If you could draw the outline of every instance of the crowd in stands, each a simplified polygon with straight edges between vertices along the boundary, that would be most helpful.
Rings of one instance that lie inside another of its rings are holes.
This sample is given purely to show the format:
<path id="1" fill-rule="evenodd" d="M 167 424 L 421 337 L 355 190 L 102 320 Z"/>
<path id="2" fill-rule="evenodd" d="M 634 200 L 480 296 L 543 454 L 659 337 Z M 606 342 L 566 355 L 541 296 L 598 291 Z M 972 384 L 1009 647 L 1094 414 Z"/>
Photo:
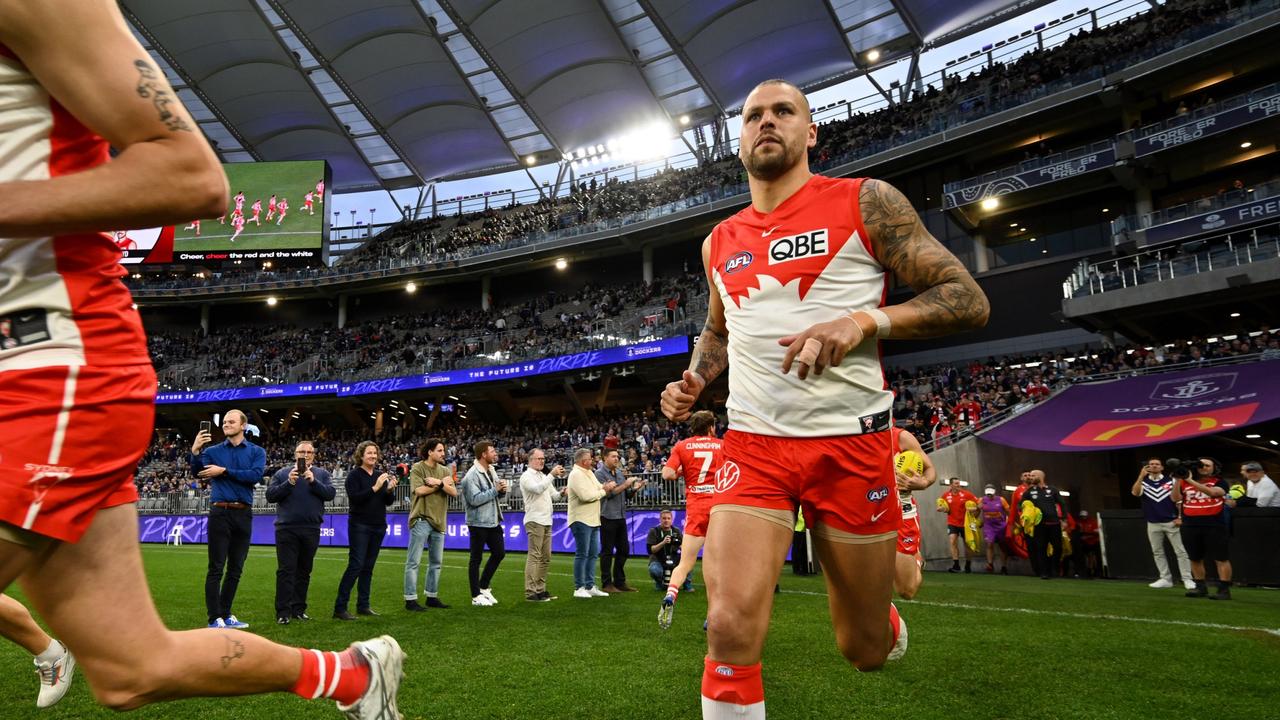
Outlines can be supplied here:
<path id="1" fill-rule="evenodd" d="M 605 336 L 644 336 L 656 324 L 672 325 L 685 318 L 684 308 L 691 299 L 706 295 L 706 281 L 699 271 L 655 277 L 653 283 L 589 284 L 574 292 L 550 290 L 529 300 L 483 310 L 476 307 L 449 307 L 422 313 L 393 315 L 342 327 L 228 326 L 204 335 L 199 331 L 157 331 L 148 335 L 153 362 L 166 387 L 220 387 L 282 382 L 292 368 L 308 362 L 303 380 L 385 377 L 476 364 L 496 364 L 569 353 L 606 343 Z M 190 369 L 168 377 L 166 368 Z M 655 317 L 654 308 L 669 310 Z M 231 345 L 237 352 L 224 351 Z"/>
<path id="2" fill-rule="evenodd" d="M 1049 352 L 908 369 L 894 368 L 885 373 L 895 397 L 896 423 L 912 432 L 924 443 L 938 448 L 980 429 L 1002 413 L 1027 408 L 1069 383 L 1102 375 L 1209 362 L 1225 358 L 1259 355 L 1267 359 L 1280 359 L 1280 332 L 1265 327 L 1251 333 L 1208 338 L 1196 337 L 1162 345 L 1136 345 Z M 471 464 L 470 449 L 481 438 L 493 441 L 499 453 L 498 467 L 507 475 L 517 476 L 524 470 L 528 451 L 536 447 L 545 449 L 549 464 L 570 464 L 575 447 L 619 448 L 627 473 L 657 473 L 668 458 L 671 447 L 687 433 L 686 426 L 670 423 L 654 406 L 640 411 L 597 414 L 584 421 L 573 418 L 530 418 L 507 426 L 447 418 L 429 434 L 445 439 L 448 459 L 464 469 Z M 139 465 L 137 484 L 145 494 L 207 489 L 207 485 L 186 473 L 186 455 L 194 429 L 174 429 L 153 444 Z M 337 433 L 321 427 L 312 432 L 254 440 L 267 448 L 269 473 L 292 461 L 294 444 L 302 438 L 315 440 L 318 463 L 341 474 L 350 466 L 350 452 L 361 439 L 352 431 Z M 417 460 L 417 446 L 425 437 L 423 431 L 402 426 L 388 428 L 378 439 L 388 466 L 410 465 Z"/>
<path id="3" fill-rule="evenodd" d="M 1229 24 L 1229 13 L 1243 4 L 1237 0 L 1171 0 L 1133 18 L 1093 30 L 1081 29 L 1057 46 L 1029 51 L 1008 63 L 995 63 L 965 75 L 952 73 L 909 100 L 823 124 L 810 160 L 819 171 L 1006 109 L 1120 67 L 1134 59 L 1153 56 Z M 438 263 L 537 241 L 543 233 L 582 226 L 701 197 L 705 201 L 745 191 L 742 168 L 735 156 L 707 160 L 693 168 L 671 169 L 627 183 L 616 177 L 574 185 L 567 196 L 456 217 L 402 221 L 376 236 L 334 268 L 276 272 L 234 271 L 220 274 L 223 282 L 250 282 L 313 278 L 324 274 L 387 267 L 389 263 L 418 266 Z M 209 282 L 207 278 L 172 278 L 135 280 L 147 288 L 199 286 Z"/>

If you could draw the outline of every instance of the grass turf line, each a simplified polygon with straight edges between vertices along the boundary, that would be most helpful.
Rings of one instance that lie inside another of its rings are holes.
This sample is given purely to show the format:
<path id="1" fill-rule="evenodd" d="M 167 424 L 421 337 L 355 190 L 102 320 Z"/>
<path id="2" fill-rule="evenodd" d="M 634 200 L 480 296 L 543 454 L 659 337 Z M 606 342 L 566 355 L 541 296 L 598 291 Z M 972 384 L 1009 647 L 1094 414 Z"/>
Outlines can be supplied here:
<path id="1" fill-rule="evenodd" d="M 929 573 L 917 602 L 898 602 L 912 634 L 907 658 L 878 673 L 853 672 L 835 650 L 821 577 L 797 577 L 784 570 L 764 661 L 767 704 L 771 718 L 1016 718 L 1267 717 L 1280 693 L 1280 637 L 1267 631 L 1280 628 L 1280 593 L 1240 587 L 1229 604 L 1183 598 L 1181 590 L 1151 590 L 1143 584 Z M 318 555 L 310 593 L 312 623 L 273 624 L 274 550 L 255 546 L 246 564 L 234 612 L 259 634 L 286 644 L 333 649 L 386 632 L 395 636 L 409 655 L 400 706 L 407 718 L 557 718 L 698 717 L 705 601 L 698 571 L 698 593 L 681 593 L 673 628 L 663 633 L 655 622 L 660 594 L 652 589 L 642 557 L 629 560 L 630 582 L 642 592 L 589 600 L 572 599 L 571 557 L 555 556 L 549 586 L 560 600 L 538 605 L 522 600 L 524 554 L 509 554 L 493 584 L 500 606 L 473 609 L 468 596 L 464 553 L 446 552 L 440 595 L 453 609 L 412 614 L 402 611 L 403 550 L 384 549 L 374 574 L 373 607 L 385 615 L 345 624 L 329 619 L 337 583 L 345 564 L 346 549 L 324 547 Z M 178 547 L 146 546 L 144 554 L 150 585 L 164 620 L 173 628 L 203 627 L 204 545 Z M 12 644 L 0 645 L 0 714 L 5 718 L 107 718 L 115 715 L 94 705 L 82 674 L 60 706 L 42 713 L 33 706 L 37 687 L 29 656 Z M 287 695 L 192 701 L 150 706 L 130 715 L 142 718 L 336 717 L 334 710 Z"/>

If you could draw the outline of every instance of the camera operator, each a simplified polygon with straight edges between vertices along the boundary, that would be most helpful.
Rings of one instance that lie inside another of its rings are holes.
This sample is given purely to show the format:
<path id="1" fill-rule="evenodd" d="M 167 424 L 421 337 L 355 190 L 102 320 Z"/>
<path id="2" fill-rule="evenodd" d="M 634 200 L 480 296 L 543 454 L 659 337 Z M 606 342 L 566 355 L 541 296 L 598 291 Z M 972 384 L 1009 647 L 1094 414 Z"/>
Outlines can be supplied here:
<path id="1" fill-rule="evenodd" d="M 660 513 L 660 524 L 648 530 L 646 545 L 649 550 L 649 573 L 658 591 L 666 588 L 670 573 L 675 569 L 680 560 L 683 535 L 681 531 L 673 525 L 673 512 L 664 508 Z M 693 586 L 686 577 L 684 590 L 689 590 Z"/>
<path id="2" fill-rule="evenodd" d="M 1152 457 L 1147 460 L 1131 489 L 1132 495 L 1141 498 L 1142 506 L 1147 525 L 1147 535 L 1159 576 L 1157 580 L 1148 585 L 1153 588 L 1173 588 L 1171 571 L 1164 548 L 1166 538 L 1174 552 L 1182 581 L 1187 590 L 1192 590 L 1196 587 L 1191 575 L 1191 565 L 1183 543 L 1181 529 L 1182 523 L 1174 497 L 1174 480 L 1163 473 L 1165 469 L 1162 459 Z"/>
<path id="3" fill-rule="evenodd" d="M 1229 600 L 1232 574 L 1228 551 L 1229 543 L 1226 508 L 1235 506 L 1235 502 L 1228 494 L 1228 485 L 1219 475 L 1219 463 L 1211 457 L 1202 457 L 1185 464 L 1176 464 L 1170 460 L 1170 473 L 1177 482 L 1173 492 L 1174 500 L 1182 509 L 1183 537 L 1195 586 L 1186 593 L 1187 597 L 1209 597 L 1206 587 L 1204 560 L 1209 559 L 1215 561 L 1219 581 L 1217 593 L 1211 597 L 1217 600 Z"/>
<path id="4" fill-rule="evenodd" d="M 278 565 L 276 580 L 275 610 L 278 624 L 285 625 L 292 619 L 310 620 L 306 613 L 308 588 L 314 560 L 318 547 L 325 503 L 334 499 L 335 493 L 329 473 L 323 467 L 314 466 L 315 451 L 312 442 L 304 440 L 295 447 L 295 464 L 285 466 L 275 473 L 266 492 L 266 501 L 278 504 L 275 525 L 275 542 Z"/>

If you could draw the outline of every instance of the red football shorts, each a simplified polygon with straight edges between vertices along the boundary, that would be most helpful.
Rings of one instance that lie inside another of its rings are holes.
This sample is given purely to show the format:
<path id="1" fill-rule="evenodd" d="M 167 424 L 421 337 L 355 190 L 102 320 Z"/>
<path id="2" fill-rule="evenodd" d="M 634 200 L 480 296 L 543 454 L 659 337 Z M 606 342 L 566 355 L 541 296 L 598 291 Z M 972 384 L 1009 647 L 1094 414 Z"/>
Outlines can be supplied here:
<path id="1" fill-rule="evenodd" d="M 110 367 L 50 367 L 0 372 L 0 521 L 54 539 L 76 543 L 86 530 L 99 509 L 135 502 L 139 497 L 132 477 L 138 462 L 148 446 L 153 431 L 156 378 L 150 365 Z"/>
<path id="2" fill-rule="evenodd" d="M 713 505 L 712 499 L 716 495 L 706 494 L 686 496 L 686 509 L 683 533 L 687 535 L 706 537 L 710 511 Z"/>
<path id="3" fill-rule="evenodd" d="M 918 516 L 907 519 L 903 519 L 898 531 L 897 544 L 897 553 L 914 556 L 920 551 L 920 537 L 921 533 Z"/>
<path id="4" fill-rule="evenodd" d="M 793 512 L 798 505 L 803 509 L 806 525 L 820 524 L 845 533 L 862 536 L 881 535 L 896 532 L 901 522 L 901 510 L 897 498 L 895 477 L 892 466 L 891 432 L 812 438 L 783 438 L 730 430 L 724 437 L 723 462 L 716 476 L 716 505 L 736 505 Z"/>

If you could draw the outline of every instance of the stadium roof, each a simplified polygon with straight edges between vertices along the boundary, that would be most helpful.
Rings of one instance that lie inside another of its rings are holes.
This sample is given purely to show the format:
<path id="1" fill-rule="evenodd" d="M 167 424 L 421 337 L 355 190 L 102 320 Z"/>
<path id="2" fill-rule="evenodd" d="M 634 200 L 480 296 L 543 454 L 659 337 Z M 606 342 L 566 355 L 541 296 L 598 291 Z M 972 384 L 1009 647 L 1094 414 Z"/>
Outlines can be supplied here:
<path id="1" fill-rule="evenodd" d="M 123 0 L 122 7 L 136 34 L 169 77 L 224 162 L 328 159 L 336 191 L 392 189 L 516 169 L 531 164 L 554 163 L 583 145 L 596 145 L 633 126 L 663 122 L 674 125 L 687 114 L 695 125 L 733 112 L 758 80 L 784 76 L 809 90 L 861 75 L 870 66 L 895 61 L 943 38 L 950 40 L 1048 0 L 650 0 L 203 0 L 199 4 L 160 0 Z"/>

